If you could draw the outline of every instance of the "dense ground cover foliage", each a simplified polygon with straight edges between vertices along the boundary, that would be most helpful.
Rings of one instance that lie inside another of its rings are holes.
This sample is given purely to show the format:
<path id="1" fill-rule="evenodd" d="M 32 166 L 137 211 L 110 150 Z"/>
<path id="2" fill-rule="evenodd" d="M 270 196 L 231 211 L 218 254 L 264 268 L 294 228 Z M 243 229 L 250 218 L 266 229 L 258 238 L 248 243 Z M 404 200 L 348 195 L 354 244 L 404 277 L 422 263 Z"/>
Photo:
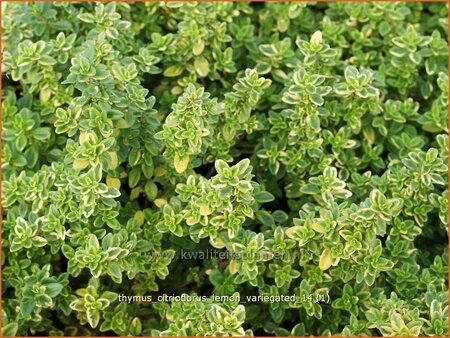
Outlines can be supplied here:
<path id="1" fill-rule="evenodd" d="M 2 111 L 2 314 L 4 335 L 332 335 L 448 336 L 447 166 L 448 160 L 448 83 L 447 4 L 405 2 L 341 3 L 114 3 L 2 3 L 3 90 Z M 157 296 L 183 296 L 182 301 L 159 301 Z M 267 297 L 246 301 L 248 296 Z"/>

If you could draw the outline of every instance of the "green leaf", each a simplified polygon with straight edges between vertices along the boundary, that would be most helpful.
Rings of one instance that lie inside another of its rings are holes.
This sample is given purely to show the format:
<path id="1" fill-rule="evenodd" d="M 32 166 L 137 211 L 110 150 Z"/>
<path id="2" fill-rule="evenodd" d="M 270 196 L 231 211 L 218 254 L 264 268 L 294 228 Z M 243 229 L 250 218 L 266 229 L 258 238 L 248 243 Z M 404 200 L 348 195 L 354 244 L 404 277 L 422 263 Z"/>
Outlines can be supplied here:
<path id="1" fill-rule="evenodd" d="M 320 193 L 320 192 L 319 188 L 316 185 L 309 183 L 305 185 L 299 190 L 303 193 L 306 194 L 316 194 Z"/>
<path id="2" fill-rule="evenodd" d="M 130 188 L 133 188 L 137 186 L 141 178 L 142 171 L 141 170 L 139 167 L 135 167 L 130 170 L 128 178 L 128 183 Z"/>
<path id="3" fill-rule="evenodd" d="M 16 336 L 16 335 L 18 331 L 18 325 L 16 322 L 12 322 L 7 324 L 2 327 L 2 335 L 3 337 L 12 336 Z"/>
<path id="4" fill-rule="evenodd" d="M 20 303 L 20 312 L 23 317 L 28 317 L 33 311 L 35 307 L 35 304 L 33 300 L 27 300 Z"/>
<path id="5" fill-rule="evenodd" d="M 28 143 L 28 141 L 25 135 L 21 134 L 16 139 L 15 144 L 16 148 L 20 151 L 23 151 L 27 145 Z"/>
<path id="6" fill-rule="evenodd" d="M 66 258 L 70 259 L 69 260 L 73 258 L 75 254 L 75 250 L 70 246 L 66 244 L 63 244 L 61 248 L 62 252 Z"/>
<path id="7" fill-rule="evenodd" d="M 263 225 L 268 226 L 274 226 L 275 224 L 273 218 L 270 213 L 264 210 L 259 210 L 255 212 L 257 218 Z"/>
<path id="8" fill-rule="evenodd" d="M 113 277 L 119 284 L 122 278 L 122 272 L 118 263 L 113 263 L 115 262 L 108 264 L 108 274 L 112 277 Z"/>
<path id="9" fill-rule="evenodd" d="M 46 127 L 40 127 L 33 130 L 33 137 L 38 140 L 43 141 L 49 138 L 50 138 L 51 135 L 50 128 Z"/>
<path id="10" fill-rule="evenodd" d="M 384 36 L 388 34 L 390 32 L 391 28 L 388 22 L 384 21 L 382 21 L 378 27 L 378 32 L 379 30 L 380 35 Z"/>
<path id="11" fill-rule="evenodd" d="M 39 153 L 38 147 L 34 146 L 34 145 L 30 147 L 25 151 L 24 156 L 26 158 L 27 164 L 29 168 L 32 168 L 37 164 Z"/>
<path id="12" fill-rule="evenodd" d="M 177 154 L 174 159 L 174 167 L 177 173 L 183 173 L 187 168 L 189 164 L 190 159 L 189 155 L 185 155 L 181 160 Z"/>
<path id="13" fill-rule="evenodd" d="M 98 310 L 87 310 L 86 314 L 89 325 L 93 328 L 97 327 L 98 323 L 99 325 L 100 318 L 100 314 Z"/>
<path id="14" fill-rule="evenodd" d="M 275 197 L 270 193 L 266 191 L 260 191 L 253 194 L 256 201 L 256 202 L 263 204 L 261 203 L 267 203 L 275 200 Z"/>
<path id="15" fill-rule="evenodd" d="M 39 59 L 39 63 L 42 65 L 51 66 L 56 64 L 57 62 L 53 57 L 47 56 L 43 56 Z"/>
<path id="16" fill-rule="evenodd" d="M 321 96 L 317 94 L 311 94 L 310 97 L 311 102 L 318 106 L 319 106 L 323 105 L 324 101 L 322 97 L 323 96 Z"/>
<path id="17" fill-rule="evenodd" d="M 46 294 L 50 297 L 55 297 L 62 291 L 63 287 L 60 283 L 51 283 L 47 285 L 47 289 Z"/>

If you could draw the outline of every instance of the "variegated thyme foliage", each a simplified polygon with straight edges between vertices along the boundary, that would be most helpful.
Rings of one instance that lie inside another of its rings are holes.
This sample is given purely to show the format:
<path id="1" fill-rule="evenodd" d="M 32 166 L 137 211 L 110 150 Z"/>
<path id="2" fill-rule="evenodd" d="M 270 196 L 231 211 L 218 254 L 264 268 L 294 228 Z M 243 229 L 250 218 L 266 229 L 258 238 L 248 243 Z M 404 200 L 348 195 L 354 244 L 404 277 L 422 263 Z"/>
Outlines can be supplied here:
<path id="1" fill-rule="evenodd" d="M 94 3 L 2 2 L 3 93 L 2 110 L 2 301 L 3 335 L 148 335 L 156 336 L 327 335 L 448 336 L 447 252 L 448 166 L 448 81 L 447 4 L 411 2 L 295 3 L 200 2 Z M 213 257 L 201 258 L 205 252 L 214 253 Z"/>

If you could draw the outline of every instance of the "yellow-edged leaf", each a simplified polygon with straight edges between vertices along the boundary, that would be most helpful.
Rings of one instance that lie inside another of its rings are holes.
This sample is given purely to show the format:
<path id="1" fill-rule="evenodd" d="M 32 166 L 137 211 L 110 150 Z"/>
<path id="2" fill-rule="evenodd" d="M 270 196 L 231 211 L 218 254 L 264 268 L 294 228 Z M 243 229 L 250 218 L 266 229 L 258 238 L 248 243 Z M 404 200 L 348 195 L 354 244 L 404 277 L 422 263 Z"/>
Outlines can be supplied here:
<path id="1" fill-rule="evenodd" d="M 200 77 L 205 77 L 208 75 L 209 71 L 209 65 L 208 61 L 204 58 L 199 58 L 194 61 L 194 66 L 197 73 Z"/>
<path id="2" fill-rule="evenodd" d="M 316 223 L 312 223 L 311 226 L 312 229 L 319 233 L 323 234 L 325 231 L 325 230 L 320 224 Z"/>
<path id="3" fill-rule="evenodd" d="M 182 173 L 186 170 L 190 160 L 189 155 L 185 155 L 185 157 L 181 159 L 180 159 L 177 154 L 174 159 L 174 166 L 177 173 Z"/>
<path id="4" fill-rule="evenodd" d="M 144 189 L 145 192 L 149 200 L 154 200 L 157 196 L 158 192 L 158 188 L 156 184 L 154 182 L 148 181 L 145 186 Z"/>
<path id="5" fill-rule="evenodd" d="M 90 164 L 89 160 L 85 159 L 75 159 L 73 163 L 73 168 L 78 170 L 82 170 L 86 168 Z"/>
<path id="6" fill-rule="evenodd" d="M 116 169 L 118 165 L 118 157 L 116 152 L 111 152 L 113 151 L 109 152 L 108 153 L 109 157 L 110 155 L 110 159 L 108 161 L 109 169 L 112 170 Z"/>
<path id="7" fill-rule="evenodd" d="M 214 248 L 221 249 L 225 247 L 227 245 L 219 238 L 214 238 L 216 239 L 210 238 L 210 243 Z"/>
<path id="8" fill-rule="evenodd" d="M 231 260 L 228 267 L 229 267 L 229 270 L 232 275 L 236 274 L 237 272 L 237 265 L 235 260 Z"/>
<path id="9" fill-rule="evenodd" d="M 300 230 L 302 228 L 299 226 L 295 226 L 288 228 L 285 232 L 287 237 L 295 239 L 296 237 L 296 232 Z"/>

